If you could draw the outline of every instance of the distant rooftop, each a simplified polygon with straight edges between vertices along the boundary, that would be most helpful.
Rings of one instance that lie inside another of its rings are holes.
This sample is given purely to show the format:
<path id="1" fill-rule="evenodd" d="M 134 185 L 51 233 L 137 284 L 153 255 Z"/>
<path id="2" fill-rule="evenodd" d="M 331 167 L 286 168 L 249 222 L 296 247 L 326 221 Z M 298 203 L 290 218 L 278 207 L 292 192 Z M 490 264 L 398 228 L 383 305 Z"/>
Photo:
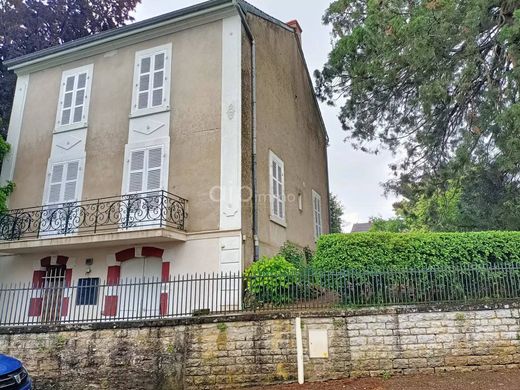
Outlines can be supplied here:
<path id="1" fill-rule="evenodd" d="M 371 222 L 368 222 L 364 223 L 358 223 L 354 224 L 352 228 L 351 233 L 364 232 L 368 232 L 372 226 L 372 224 Z"/>

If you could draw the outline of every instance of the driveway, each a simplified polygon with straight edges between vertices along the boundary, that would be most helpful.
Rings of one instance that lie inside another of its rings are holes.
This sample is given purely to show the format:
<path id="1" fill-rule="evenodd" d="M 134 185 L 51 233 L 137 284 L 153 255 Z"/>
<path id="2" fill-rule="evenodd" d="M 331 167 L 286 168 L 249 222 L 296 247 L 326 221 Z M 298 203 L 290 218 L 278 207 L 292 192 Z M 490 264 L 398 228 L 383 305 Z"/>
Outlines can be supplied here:
<path id="1" fill-rule="evenodd" d="M 307 383 L 301 386 L 297 384 L 286 385 L 268 386 L 262 387 L 262 389 L 273 390 L 334 390 L 338 389 L 355 390 L 520 390 L 520 369 L 512 369 L 508 370 L 495 372 L 482 372 L 454 373 L 431 375 L 416 375 L 392 377 L 388 379 L 378 378 L 350 379 L 317 383 Z"/>

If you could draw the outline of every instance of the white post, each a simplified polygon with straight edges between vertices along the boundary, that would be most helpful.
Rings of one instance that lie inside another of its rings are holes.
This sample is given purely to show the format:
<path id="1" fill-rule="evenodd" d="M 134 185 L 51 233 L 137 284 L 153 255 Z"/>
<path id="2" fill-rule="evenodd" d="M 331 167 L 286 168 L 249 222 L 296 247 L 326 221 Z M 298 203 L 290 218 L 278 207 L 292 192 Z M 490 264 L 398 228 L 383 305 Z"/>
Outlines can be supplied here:
<path id="1" fill-rule="evenodd" d="M 301 323 L 301 318 L 297 317 L 295 322 L 295 326 L 297 349 L 297 356 L 298 378 L 298 383 L 303 385 L 304 381 L 304 371 L 303 348 L 302 336 Z"/>

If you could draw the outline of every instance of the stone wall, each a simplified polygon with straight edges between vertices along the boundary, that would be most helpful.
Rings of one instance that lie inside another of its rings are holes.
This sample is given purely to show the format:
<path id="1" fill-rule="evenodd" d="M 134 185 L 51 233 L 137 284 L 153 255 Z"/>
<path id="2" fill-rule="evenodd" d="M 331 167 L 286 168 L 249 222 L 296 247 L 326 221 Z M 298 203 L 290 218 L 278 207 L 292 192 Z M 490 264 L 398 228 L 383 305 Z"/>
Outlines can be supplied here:
<path id="1" fill-rule="evenodd" d="M 295 314 L 286 313 L 273 315 L 243 315 L 231 317 L 194 318 L 145 323 L 96 324 L 87 326 L 35 327 L 0 329 L 0 352 L 16 356 L 23 360 L 36 381 L 38 389 L 98 388 L 105 389 L 176 389 L 225 388 L 295 381 L 297 377 L 295 323 Z M 520 312 L 516 304 L 492 307 L 425 308 L 394 308 L 321 313 L 301 313 L 306 381 L 314 381 L 357 376 L 444 372 L 454 370 L 498 369 L 520 367 Z M 328 358 L 309 358 L 309 330 L 327 330 Z"/>

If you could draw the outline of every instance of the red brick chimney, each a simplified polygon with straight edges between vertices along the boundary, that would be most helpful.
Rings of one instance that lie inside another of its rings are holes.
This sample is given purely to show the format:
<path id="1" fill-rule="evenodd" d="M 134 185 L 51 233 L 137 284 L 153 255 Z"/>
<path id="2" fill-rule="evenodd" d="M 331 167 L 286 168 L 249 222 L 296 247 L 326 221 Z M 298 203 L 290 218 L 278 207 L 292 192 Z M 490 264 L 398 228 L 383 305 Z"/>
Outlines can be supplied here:
<path id="1" fill-rule="evenodd" d="M 301 43 L 301 36 L 303 31 L 298 21 L 296 20 L 292 20 L 286 23 L 286 24 L 294 30 L 298 37 Z"/>

